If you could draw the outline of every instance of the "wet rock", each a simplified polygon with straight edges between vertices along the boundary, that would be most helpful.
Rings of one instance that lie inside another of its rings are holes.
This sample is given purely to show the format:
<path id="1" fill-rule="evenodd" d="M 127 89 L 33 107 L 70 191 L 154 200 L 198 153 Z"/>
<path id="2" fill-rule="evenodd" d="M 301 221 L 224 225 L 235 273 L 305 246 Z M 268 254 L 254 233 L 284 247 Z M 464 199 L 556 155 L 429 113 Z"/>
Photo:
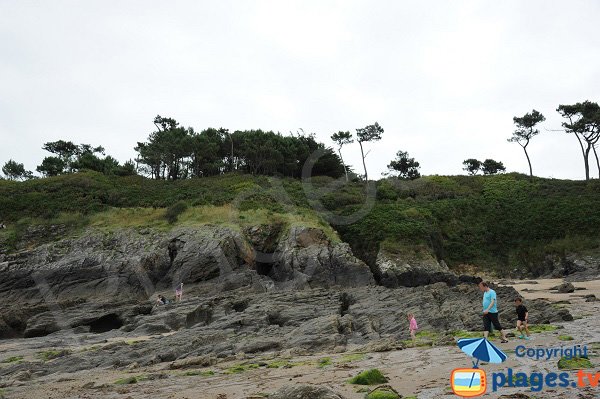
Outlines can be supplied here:
<path id="1" fill-rule="evenodd" d="M 598 300 L 596 296 L 593 294 L 588 294 L 590 295 L 585 295 L 585 297 L 584 297 L 586 302 L 596 302 Z"/>
<path id="2" fill-rule="evenodd" d="M 336 393 L 332 390 L 326 387 L 309 385 L 296 385 L 292 386 L 285 386 L 269 396 L 270 399 L 344 399 L 344 397 Z"/>
<path id="3" fill-rule="evenodd" d="M 177 360 L 170 364 L 170 369 L 182 369 L 194 367 L 206 367 L 214 365 L 217 363 L 216 357 L 211 355 L 205 355 L 203 356 L 194 356 L 183 359 Z"/>
<path id="4" fill-rule="evenodd" d="M 556 289 L 558 292 L 559 293 L 571 293 L 575 291 L 575 288 L 572 283 L 568 282 L 564 282 L 558 286 L 552 288 L 552 289 Z"/>
<path id="5" fill-rule="evenodd" d="M 405 345 L 400 341 L 392 337 L 372 341 L 365 345 L 359 348 L 358 352 L 386 352 L 395 350 L 404 349 Z"/>

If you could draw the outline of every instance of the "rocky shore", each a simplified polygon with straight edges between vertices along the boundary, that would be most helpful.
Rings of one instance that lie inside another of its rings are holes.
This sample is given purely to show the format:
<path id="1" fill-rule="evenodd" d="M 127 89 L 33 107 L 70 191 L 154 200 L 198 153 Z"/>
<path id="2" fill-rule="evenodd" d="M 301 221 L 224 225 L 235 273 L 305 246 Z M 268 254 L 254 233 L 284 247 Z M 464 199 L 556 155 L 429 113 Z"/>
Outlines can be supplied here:
<path id="1" fill-rule="evenodd" d="M 0 264 L 0 293 L 3 297 L 0 327 L 0 388 L 25 392 L 39 381 L 52 381 L 58 376 L 77 379 L 87 372 L 102 370 L 109 375 L 152 369 L 149 378 L 162 378 L 163 370 L 182 370 L 214 367 L 248 359 L 264 359 L 254 364 L 259 367 L 300 356 L 311 358 L 320 354 L 375 353 L 401 350 L 410 346 L 406 316 L 410 312 L 416 315 L 427 346 L 452 345 L 457 333 L 480 330 L 481 295 L 473 277 L 456 275 L 432 257 L 422 263 L 381 254 L 376 265 L 369 266 L 354 256 L 348 245 L 327 236 L 322 230 L 296 226 L 283 230 L 268 226 L 259 226 L 245 231 L 219 226 L 205 226 L 201 228 L 178 228 L 168 232 L 149 229 L 127 229 L 109 232 L 91 229 L 77 237 L 67 237 L 4 255 Z M 561 323 L 573 320 L 570 309 L 553 306 L 550 301 L 541 298 L 528 301 L 532 324 Z M 497 290 L 502 306 L 501 320 L 512 326 L 515 319 L 512 300 L 521 293 L 509 286 L 498 286 Z M 184 282 L 184 301 L 161 306 L 155 306 L 156 294 L 172 295 L 173 286 Z"/>

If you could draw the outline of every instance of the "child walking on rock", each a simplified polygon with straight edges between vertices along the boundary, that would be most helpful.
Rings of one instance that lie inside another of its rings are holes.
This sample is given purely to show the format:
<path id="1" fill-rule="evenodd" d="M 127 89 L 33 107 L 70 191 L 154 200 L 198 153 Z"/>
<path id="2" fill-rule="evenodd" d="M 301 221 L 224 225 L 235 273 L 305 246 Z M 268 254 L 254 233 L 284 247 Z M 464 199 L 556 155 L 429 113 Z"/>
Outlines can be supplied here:
<path id="1" fill-rule="evenodd" d="M 407 316 L 408 318 L 410 335 L 413 341 L 413 343 L 416 339 L 416 332 L 418 328 L 417 322 L 414 316 L 414 314 L 410 313 L 409 312 Z"/>

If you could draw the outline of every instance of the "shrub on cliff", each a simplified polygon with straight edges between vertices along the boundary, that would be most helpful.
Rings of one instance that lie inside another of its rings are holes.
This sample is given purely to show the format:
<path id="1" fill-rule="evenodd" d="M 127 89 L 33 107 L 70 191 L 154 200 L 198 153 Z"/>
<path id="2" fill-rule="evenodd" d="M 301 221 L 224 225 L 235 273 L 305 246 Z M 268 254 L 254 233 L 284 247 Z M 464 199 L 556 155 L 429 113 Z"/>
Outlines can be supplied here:
<path id="1" fill-rule="evenodd" d="M 170 224 L 173 224 L 177 222 L 179 215 L 181 215 L 188 207 L 187 203 L 183 201 L 179 201 L 167 208 L 165 213 L 165 217 Z"/>

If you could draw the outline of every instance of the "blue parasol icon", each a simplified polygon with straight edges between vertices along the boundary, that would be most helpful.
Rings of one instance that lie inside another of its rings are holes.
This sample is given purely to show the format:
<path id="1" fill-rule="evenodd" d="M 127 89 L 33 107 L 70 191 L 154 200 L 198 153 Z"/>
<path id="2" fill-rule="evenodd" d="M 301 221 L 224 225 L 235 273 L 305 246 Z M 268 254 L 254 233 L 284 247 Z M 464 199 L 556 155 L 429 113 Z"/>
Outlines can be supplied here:
<path id="1" fill-rule="evenodd" d="M 468 355 L 478 360 L 473 363 L 473 368 L 478 368 L 479 361 L 482 361 L 490 363 L 502 363 L 507 359 L 507 355 L 485 338 L 468 338 L 464 339 L 459 339 L 457 343 L 460 349 Z M 469 387 L 471 387 L 475 373 L 473 373 Z"/>

